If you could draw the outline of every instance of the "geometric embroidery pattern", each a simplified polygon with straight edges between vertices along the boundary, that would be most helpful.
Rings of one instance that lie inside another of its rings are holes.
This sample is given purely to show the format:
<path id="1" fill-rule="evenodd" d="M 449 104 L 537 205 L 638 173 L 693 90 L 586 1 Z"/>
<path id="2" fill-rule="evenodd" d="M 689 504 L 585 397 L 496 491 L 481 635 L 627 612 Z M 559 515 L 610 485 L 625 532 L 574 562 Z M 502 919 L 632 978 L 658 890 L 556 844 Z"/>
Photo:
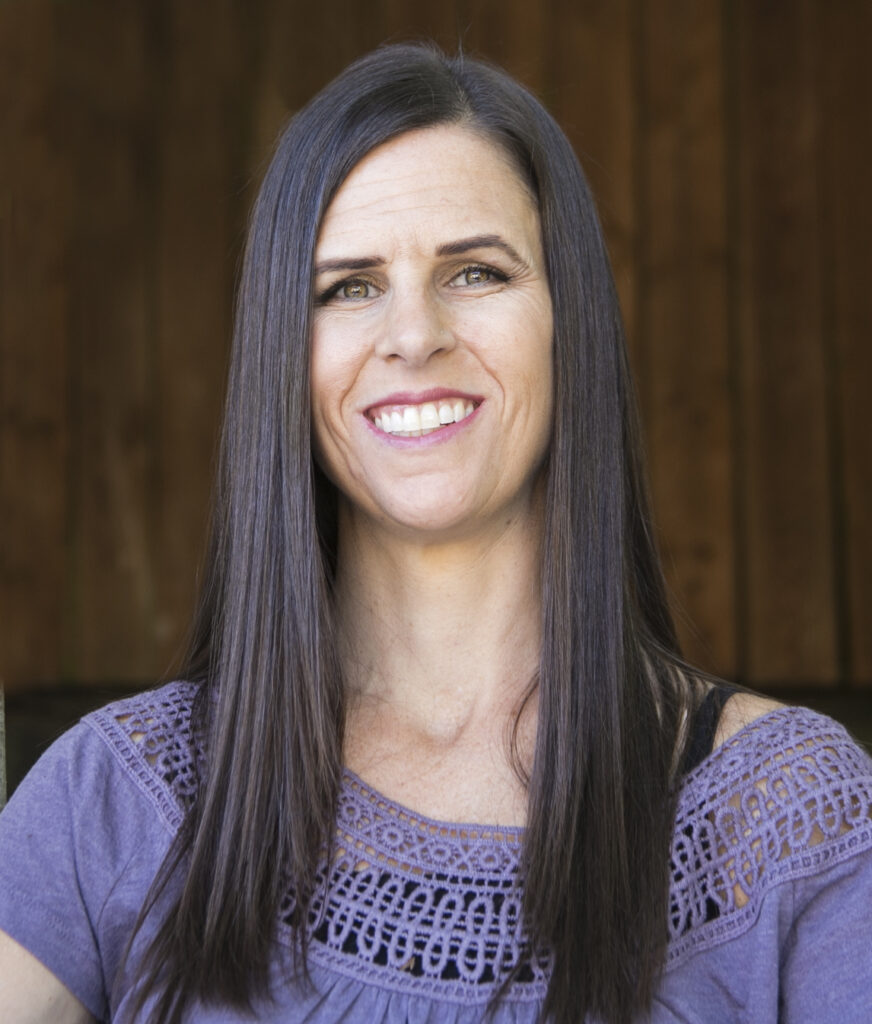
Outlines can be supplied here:
<path id="1" fill-rule="evenodd" d="M 486 1002 L 514 968 L 515 974 L 503 997 L 513 1001 L 542 1000 L 550 970 L 547 953 L 529 953 L 521 911 L 522 829 L 449 824 L 425 819 L 383 797 L 351 773 L 345 772 L 338 807 L 336 852 L 328 874 L 325 864 L 314 904 L 310 955 L 314 961 L 346 975 L 396 990 L 431 993 L 447 1000 Z M 756 719 L 718 748 L 681 782 L 672 846 L 667 969 L 696 952 L 734 938 L 752 926 L 766 893 L 782 882 L 814 873 L 872 847 L 872 762 L 835 722 L 802 708 L 782 708 Z M 191 734 L 191 705 L 198 688 L 194 684 L 175 683 L 106 707 L 88 718 L 143 787 L 172 829 L 177 829 L 194 795 L 204 756 L 201 743 Z M 292 893 L 279 910 L 279 939 L 291 945 Z"/>

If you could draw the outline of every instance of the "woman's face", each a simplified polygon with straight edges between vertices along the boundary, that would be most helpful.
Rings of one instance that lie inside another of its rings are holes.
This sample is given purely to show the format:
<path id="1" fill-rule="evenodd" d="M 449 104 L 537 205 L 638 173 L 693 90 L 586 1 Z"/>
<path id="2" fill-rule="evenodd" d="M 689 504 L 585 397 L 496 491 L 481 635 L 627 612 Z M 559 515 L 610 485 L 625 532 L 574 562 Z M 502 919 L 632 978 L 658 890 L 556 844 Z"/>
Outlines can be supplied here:
<path id="1" fill-rule="evenodd" d="M 455 538 L 482 527 L 500 530 L 530 509 L 536 480 L 548 446 L 552 416 L 552 308 L 543 259 L 538 212 L 530 193 L 502 149 L 465 128 L 442 126 L 408 133 L 374 150 L 353 169 L 327 210 L 316 247 L 314 277 L 315 308 L 311 370 L 313 430 L 318 461 L 344 497 L 351 512 L 391 530 L 432 540 Z"/>

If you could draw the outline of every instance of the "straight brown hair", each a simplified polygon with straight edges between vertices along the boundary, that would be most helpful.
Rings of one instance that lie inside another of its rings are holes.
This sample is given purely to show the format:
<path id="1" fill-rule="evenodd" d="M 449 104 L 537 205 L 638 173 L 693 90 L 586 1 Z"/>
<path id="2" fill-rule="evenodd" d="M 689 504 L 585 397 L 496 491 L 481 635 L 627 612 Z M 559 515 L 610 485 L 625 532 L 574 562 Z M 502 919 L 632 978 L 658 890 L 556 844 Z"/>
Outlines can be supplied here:
<path id="1" fill-rule="evenodd" d="M 682 719 L 694 697 L 679 655 L 652 531 L 635 407 L 613 280 L 593 200 L 570 143 L 542 105 L 511 77 L 485 63 L 418 45 L 385 46 L 353 64 L 296 115 L 281 138 L 252 213 L 237 300 L 234 343 L 204 580 L 183 675 L 202 684 L 196 719 L 206 756 L 199 789 L 142 917 L 153 911 L 160 893 L 176 892 L 145 957 L 140 1001 L 159 993 L 153 1020 L 175 1024 L 196 999 L 245 1009 L 268 992 L 278 908 L 292 890 L 303 967 L 318 869 L 330 848 L 341 772 L 344 700 L 330 598 L 335 556 L 335 495 L 313 463 L 310 430 L 309 371 L 313 254 L 324 212 L 351 169 L 374 148 L 406 132 L 437 125 L 461 124 L 505 149 L 538 202 L 554 319 L 554 429 L 548 460 L 538 727 L 524 844 L 524 909 L 532 948 L 551 951 L 554 965 L 542 1017 L 563 1024 L 591 1018 L 624 1024 L 649 1007 L 666 947 L 670 847 Z"/>

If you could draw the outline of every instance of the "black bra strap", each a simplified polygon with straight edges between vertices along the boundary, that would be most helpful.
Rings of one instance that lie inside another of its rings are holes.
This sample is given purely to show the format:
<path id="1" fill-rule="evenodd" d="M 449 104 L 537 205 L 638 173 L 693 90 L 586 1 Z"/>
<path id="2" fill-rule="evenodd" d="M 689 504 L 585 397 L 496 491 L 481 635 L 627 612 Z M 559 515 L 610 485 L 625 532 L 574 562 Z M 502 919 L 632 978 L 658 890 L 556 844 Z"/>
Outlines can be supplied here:
<path id="1" fill-rule="evenodd" d="M 722 684 L 713 686 L 705 696 L 694 714 L 690 729 L 690 738 L 682 767 L 682 773 L 687 774 L 700 764 L 712 751 L 716 733 L 722 710 L 727 701 L 737 691 L 733 687 Z"/>

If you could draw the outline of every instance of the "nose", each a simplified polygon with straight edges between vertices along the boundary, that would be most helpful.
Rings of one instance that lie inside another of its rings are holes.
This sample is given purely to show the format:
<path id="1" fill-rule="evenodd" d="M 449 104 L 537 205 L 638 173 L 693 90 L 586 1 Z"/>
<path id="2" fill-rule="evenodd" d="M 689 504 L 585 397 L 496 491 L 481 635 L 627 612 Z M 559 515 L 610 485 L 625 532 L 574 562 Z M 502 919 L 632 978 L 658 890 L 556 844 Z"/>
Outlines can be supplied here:
<path id="1" fill-rule="evenodd" d="M 385 359 L 399 359 L 412 366 L 422 366 L 434 355 L 454 349 L 456 342 L 438 298 L 428 287 L 396 290 L 387 306 L 385 322 L 376 346 L 376 353 Z"/>

